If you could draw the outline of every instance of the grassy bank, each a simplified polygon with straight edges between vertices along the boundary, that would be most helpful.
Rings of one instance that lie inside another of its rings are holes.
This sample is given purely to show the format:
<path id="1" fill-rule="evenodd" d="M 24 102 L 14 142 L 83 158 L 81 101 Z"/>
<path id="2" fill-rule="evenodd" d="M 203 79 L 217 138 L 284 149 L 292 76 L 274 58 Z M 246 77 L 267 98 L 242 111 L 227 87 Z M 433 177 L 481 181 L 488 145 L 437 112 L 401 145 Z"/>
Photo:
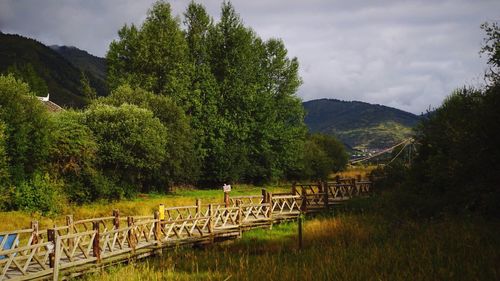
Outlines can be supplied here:
<path id="1" fill-rule="evenodd" d="M 99 280 L 123 280 L 124 276 L 129 280 L 500 280 L 500 223 L 479 220 L 450 218 L 436 222 L 407 222 L 395 224 L 374 214 L 351 214 L 347 215 L 328 216 L 309 219 L 305 222 L 304 235 L 305 248 L 301 251 L 297 246 L 297 227 L 295 223 L 279 225 L 272 230 L 255 230 L 244 234 L 242 239 L 228 244 L 209 246 L 203 249 L 171 249 L 164 251 L 164 256 L 114 267 L 84 278 L 88 281 Z"/>
<path id="2" fill-rule="evenodd" d="M 32 220 L 39 220 L 41 230 L 52 226 L 55 224 L 61 225 L 65 223 L 65 215 L 73 215 L 75 220 L 97 217 L 110 216 L 113 209 L 119 209 L 122 216 L 135 215 L 152 215 L 160 203 L 166 206 L 179 206 L 194 205 L 196 198 L 200 198 L 203 203 L 223 203 L 223 193 L 220 189 L 214 190 L 179 189 L 169 194 L 143 194 L 129 200 L 123 200 L 115 202 L 102 201 L 83 205 L 67 205 L 59 215 L 52 217 L 41 216 L 40 214 L 20 211 L 4 212 L 0 212 L 0 219 L 3 223 L 0 226 L 0 231 L 20 229 L 29 227 Z M 258 187 L 246 185 L 235 185 L 231 192 L 231 196 L 248 195 L 260 195 L 262 187 Z M 273 192 L 288 191 L 288 188 L 273 186 L 265 186 L 263 187 Z"/>

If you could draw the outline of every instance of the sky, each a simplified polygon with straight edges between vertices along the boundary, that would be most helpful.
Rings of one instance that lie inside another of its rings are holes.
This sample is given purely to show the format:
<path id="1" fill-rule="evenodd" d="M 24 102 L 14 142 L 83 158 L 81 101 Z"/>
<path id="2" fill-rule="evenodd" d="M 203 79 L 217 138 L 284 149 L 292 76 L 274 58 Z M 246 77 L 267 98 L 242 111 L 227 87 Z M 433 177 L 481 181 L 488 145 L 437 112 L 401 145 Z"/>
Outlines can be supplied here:
<path id="1" fill-rule="evenodd" d="M 290 57 L 298 57 L 303 84 L 297 93 L 304 101 L 321 98 L 332 98 L 344 100 L 356 100 L 390 106 L 418 114 L 440 105 L 444 98 L 457 88 L 467 85 L 479 86 L 484 83 L 482 78 L 487 66 L 485 57 L 478 54 L 483 42 L 484 32 L 479 28 L 482 22 L 500 20 L 500 0 L 426 0 L 416 1 L 394 0 L 342 0 L 233 0 L 232 3 L 246 26 L 250 26 L 262 39 L 281 38 L 284 42 Z M 5 33 L 15 33 L 35 39 L 47 45 L 65 45 L 78 47 L 98 56 L 105 56 L 110 42 L 117 39 L 117 30 L 124 25 L 132 23 L 139 25 L 143 22 L 153 0 L 0 0 L 0 30 Z M 197 1 L 204 4 L 211 16 L 218 21 L 222 0 Z M 181 17 L 190 0 L 170 0 L 174 14 Z"/>

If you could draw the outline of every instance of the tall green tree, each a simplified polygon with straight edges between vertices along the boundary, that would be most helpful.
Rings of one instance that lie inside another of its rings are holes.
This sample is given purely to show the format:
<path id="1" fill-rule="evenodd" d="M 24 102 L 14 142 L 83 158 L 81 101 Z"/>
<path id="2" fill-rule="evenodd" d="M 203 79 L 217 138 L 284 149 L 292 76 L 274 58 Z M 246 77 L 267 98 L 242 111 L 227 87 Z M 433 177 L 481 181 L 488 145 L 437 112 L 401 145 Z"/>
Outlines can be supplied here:
<path id="1" fill-rule="evenodd" d="M 186 109 L 190 108 L 188 93 L 190 82 L 191 69 L 188 62 L 188 47 L 183 33 L 180 27 L 180 20 L 172 15 L 170 4 L 162 1 L 157 1 L 153 5 L 140 28 L 125 25 L 118 33 L 119 41 L 113 41 L 106 56 L 108 61 L 108 78 L 111 91 L 123 83 L 127 83 L 138 86 L 154 93 L 170 96 L 180 105 Z"/>
<path id="2" fill-rule="evenodd" d="M 90 82 L 86 74 L 82 70 L 81 74 L 81 78 L 80 80 L 81 86 L 81 90 L 84 95 L 88 100 L 92 100 L 96 99 L 97 95 L 97 93 L 95 89 L 91 87 Z"/>
<path id="3" fill-rule="evenodd" d="M 37 170 L 44 170 L 46 166 L 48 153 L 50 124 L 46 108 L 40 103 L 32 92 L 27 84 L 17 79 L 13 75 L 3 76 L 0 75 L 0 119 L 6 124 L 5 133 L 6 137 L 5 144 L 8 160 L 11 178 L 14 182 L 18 182 L 30 176 Z"/>
<path id="4" fill-rule="evenodd" d="M 232 5 L 226 1 L 222 4 L 220 21 L 215 24 L 202 5 L 191 2 L 184 14 L 185 31 L 181 33 L 177 18 L 173 18 L 168 4 L 160 1 L 155 3 L 141 27 L 125 26 L 119 32 L 120 39 L 112 43 L 108 55 L 110 66 L 110 83 L 113 89 L 126 81 L 153 93 L 170 96 L 176 104 L 181 106 L 188 117 L 194 133 L 196 152 L 202 164 L 201 180 L 206 182 L 243 181 L 261 182 L 285 176 L 288 169 L 293 169 L 305 136 L 304 115 L 300 100 L 295 94 L 300 83 L 297 58 L 289 59 L 283 42 L 279 40 L 262 41 L 253 30 L 245 26 Z"/>

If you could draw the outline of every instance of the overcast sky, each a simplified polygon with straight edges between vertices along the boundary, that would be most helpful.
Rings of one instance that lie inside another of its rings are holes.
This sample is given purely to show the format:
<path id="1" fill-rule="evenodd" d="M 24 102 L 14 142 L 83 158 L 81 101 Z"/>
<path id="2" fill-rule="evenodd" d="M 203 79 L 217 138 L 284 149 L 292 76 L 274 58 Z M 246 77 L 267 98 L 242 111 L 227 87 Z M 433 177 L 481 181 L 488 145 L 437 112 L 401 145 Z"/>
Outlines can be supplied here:
<path id="1" fill-rule="evenodd" d="M 298 57 L 301 66 L 300 73 L 304 82 L 298 93 L 305 100 L 321 98 L 335 98 L 345 100 L 357 100 L 391 106 L 419 114 L 430 107 L 438 106 L 452 90 L 463 85 L 477 85 L 483 82 L 482 77 L 486 67 L 485 58 L 480 58 L 479 52 L 484 34 L 479 27 L 482 22 L 500 20 L 500 0 L 430 0 L 426 1 L 382 0 L 349 1 L 317 0 L 232 0 L 233 4 L 246 25 L 251 27 L 264 39 L 275 37 L 283 39 L 290 55 Z M 111 41 L 117 38 L 117 30 L 126 23 L 141 24 L 153 1 L 121 0 L 0 0 L 0 29 L 5 33 L 15 33 L 34 38 L 48 45 L 54 44 L 75 46 L 98 56 L 104 56 Z M 214 18 L 218 20 L 221 0 L 200 1 Z M 169 1 L 175 14 L 182 15 L 188 4 L 188 0 Z"/>

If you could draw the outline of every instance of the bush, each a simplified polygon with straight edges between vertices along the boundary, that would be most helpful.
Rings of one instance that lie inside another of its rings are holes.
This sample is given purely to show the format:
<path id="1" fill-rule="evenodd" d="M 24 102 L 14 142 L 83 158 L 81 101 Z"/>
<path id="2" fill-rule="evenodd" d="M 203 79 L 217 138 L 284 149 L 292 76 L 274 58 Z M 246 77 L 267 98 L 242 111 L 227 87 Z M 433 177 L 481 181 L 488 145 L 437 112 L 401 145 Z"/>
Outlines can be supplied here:
<path id="1" fill-rule="evenodd" d="M 95 169 L 96 156 L 97 150 L 97 144 L 91 130 L 83 124 L 83 114 L 75 111 L 62 111 L 51 116 L 52 124 L 52 133 L 50 137 L 49 156 L 49 160 L 50 172 L 54 177 L 63 179 L 65 184 L 64 190 L 70 201 L 80 203 L 88 202 L 101 196 L 96 190 L 95 186 L 91 184 L 91 177 L 98 173 Z"/>
<path id="2" fill-rule="evenodd" d="M 93 104 L 85 113 L 85 124 L 91 129 L 95 136 L 98 144 L 98 157 L 97 161 L 99 169 L 103 171 L 104 175 L 112 179 L 116 179 L 119 186 L 128 187 L 121 190 L 126 194 L 130 194 L 130 185 L 137 191 L 146 192 L 151 188 L 149 184 L 154 180 L 154 175 L 160 172 L 166 156 L 167 129 L 163 126 L 158 118 L 153 117 L 153 113 L 149 110 L 140 108 L 134 105 L 124 104 L 118 107 L 100 104 Z"/>
<path id="3" fill-rule="evenodd" d="M 14 203 L 17 209 L 34 212 L 40 212 L 45 215 L 51 215 L 59 213 L 64 205 L 65 199 L 61 192 L 62 186 L 62 182 L 56 181 L 51 179 L 48 174 L 35 173 L 32 179 L 23 181 L 15 188 Z"/>

